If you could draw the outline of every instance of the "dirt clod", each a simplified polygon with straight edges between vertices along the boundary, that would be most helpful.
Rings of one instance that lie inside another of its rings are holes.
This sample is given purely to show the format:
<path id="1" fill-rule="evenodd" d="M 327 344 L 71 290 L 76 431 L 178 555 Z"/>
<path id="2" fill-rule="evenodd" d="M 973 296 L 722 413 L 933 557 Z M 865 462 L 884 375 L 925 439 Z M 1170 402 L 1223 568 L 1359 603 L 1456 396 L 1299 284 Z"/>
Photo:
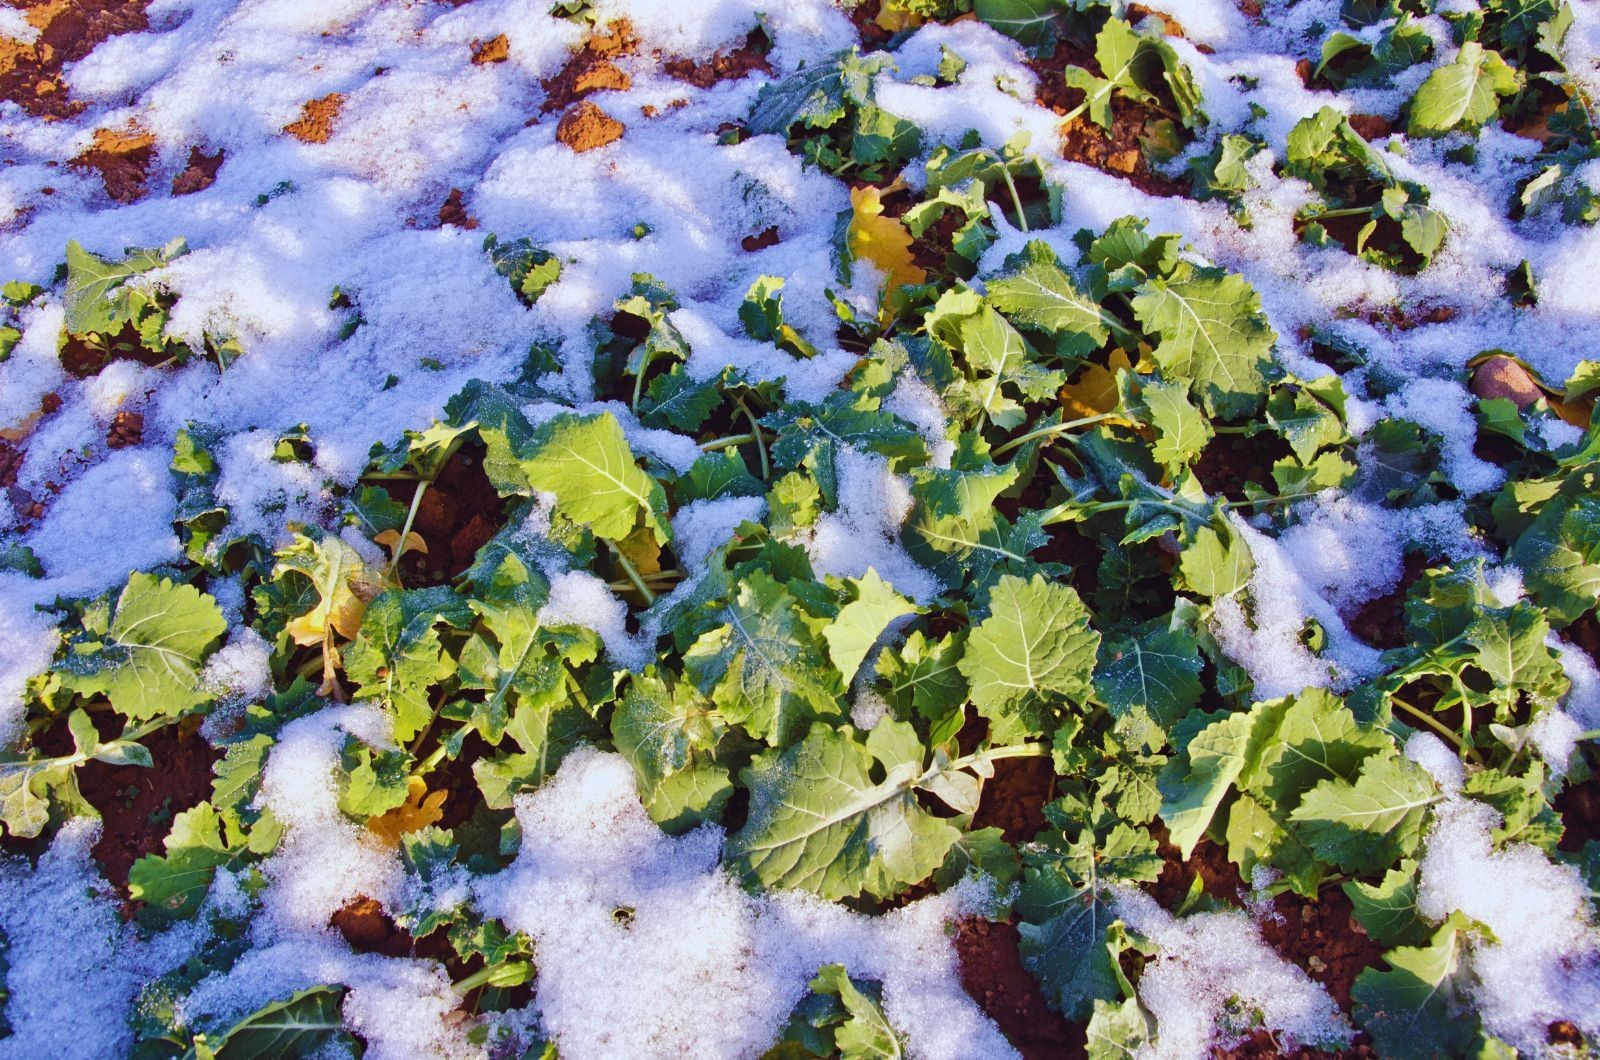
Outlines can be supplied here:
<path id="1" fill-rule="evenodd" d="M 349 945 L 358 952 L 378 952 L 397 957 L 409 955 L 413 944 L 408 932 L 398 927 L 380 903 L 370 897 L 360 896 L 350 901 L 332 915 L 329 925 L 339 931 Z"/>
<path id="2" fill-rule="evenodd" d="M 139 741 L 149 750 L 155 767 L 118 766 L 96 761 L 87 762 L 77 770 L 81 793 L 103 816 L 101 836 L 90 853 L 104 868 L 107 880 L 125 895 L 130 867 L 142 856 L 162 853 L 174 816 L 199 804 L 211 794 L 214 763 L 222 754 L 199 735 L 179 726 L 159 731 Z M 69 751 L 72 742 L 64 724 L 39 739 L 39 750 L 53 754 Z M 94 717 L 102 739 L 112 739 L 121 732 L 121 719 L 108 712 Z"/>
<path id="3" fill-rule="evenodd" d="M 506 35 L 501 34 L 486 41 L 474 40 L 471 44 L 471 62 L 475 65 L 486 65 L 503 62 L 509 60 L 509 43 Z"/>
<path id="4" fill-rule="evenodd" d="M 741 241 L 742 248 L 747 252 L 753 252 L 776 245 L 780 242 L 780 234 L 777 227 L 769 227 L 756 234 L 744 237 Z"/>
<path id="5" fill-rule="evenodd" d="M 96 129 L 91 146 L 68 163 L 75 168 L 96 170 L 100 173 L 107 195 L 118 203 L 129 204 L 145 196 L 148 170 L 154 157 L 155 135 L 135 124 L 122 129 Z"/>
<path id="6" fill-rule="evenodd" d="M 604 32 L 590 35 L 555 75 L 540 82 L 546 96 L 540 111 L 546 114 L 564 110 L 592 91 L 618 88 L 618 84 L 606 84 L 607 78 L 627 77 L 611 60 L 632 54 L 637 50 L 638 41 L 627 21 L 619 21 L 611 24 Z M 595 75 L 590 72 L 601 66 L 610 66 L 616 73 Z"/>
<path id="7" fill-rule="evenodd" d="M 141 444 L 144 425 L 144 418 L 141 413 L 129 411 L 120 411 L 115 414 L 108 432 L 107 445 L 114 450 L 135 446 Z"/>
<path id="8" fill-rule="evenodd" d="M 557 130 L 557 139 L 577 153 L 581 153 L 600 148 L 621 138 L 626 129 L 623 123 L 611 117 L 591 102 L 583 101 L 570 108 L 562 117 Z"/>
<path id="9" fill-rule="evenodd" d="M 996 761 L 994 776 L 984 783 L 980 804 L 973 822 L 973 828 L 1000 827 L 1007 842 L 1017 843 L 1030 841 L 1048 826 L 1042 808 L 1052 798 L 1054 771 L 1051 760 L 1043 758 L 1013 758 Z"/>
<path id="10" fill-rule="evenodd" d="M 8 489 L 14 485 L 25 456 L 24 452 L 10 442 L 0 439 L 0 489 Z"/>
<path id="11" fill-rule="evenodd" d="M 213 154 L 207 155 L 197 145 L 190 149 L 189 157 L 185 168 L 174 177 L 171 187 L 171 195 L 178 196 L 192 194 L 210 187 L 215 181 L 226 153 L 220 148 Z"/>
<path id="12" fill-rule="evenodd" d="M 1360 136 L 1369 141 L 1385 138 L 1395 131 L 1394 123 L 1381 115 L 1365 114 L 1352 114 L 1349 118 L 1350 125 Z"/>
<path id="13" fill-rule="evenodd" d="M 13 101 L 31 116 L 53 121 L 80 113 L 87 104 L 72 98 L 62 77 L 62 67 L 85 57 L 101 42 L 116 35 L 144 30 L 149 27 L 145 12 L 146 0 L 36 0 L 8 5 L 23 8 L 23 18 L 40 33 L 32 44 L 0 36 L 0 99 Z"/>
<path id="14" fill-rule="evenodd" d="M 505 504 L 482 468 L 482 451 L 468 446 L 453 455 L 418 504 L 414 528 L 427 544 L 428 553 L 407 552 L 400 562 L 407 584 L 420 586 L 445 584 L 470 566 L 478 551 L 505 523 Z M 413 493 L 406 483 L 394 483 L 390 493 L 397 502 L 409 505 Z M 458 800 L 468 806 L 468 799 Z"/>
<path id="15" fill-rule="evenodd" d="M 346 98 L 340 93 L 335 93 L 303 103 L 301 118 L 283 127 L 283 131 L 307 144 L 323 144 L 329 140 Z"/>
<path id="16" fill-rule="evenodd" d="M 1526 408 L 1543 396 L 1543 392 L 1530 372 L 1513 358 L 1506 356 L 1495 356 L 1486 360 L 1477 367 L 1472 377 L 1471 388 L 1476 396 L 1487 399 L 1504 398 L 1511 400 L 1520 408 Z"/>
<path id="17" fill-rule="evenodd" d="M 721 82 L 742 78 L 755 71 L 771 74 L 772 70 L 766 56 L 770 43 L 765 34 L 753 29 L 739 47 L 731 51 L 717 51 L 709 59 L 698 61 L 683 57 L 668 58 L 663 63 L 663 70 L 673 78 L 704 89 Z"/>
<path id="18" fill-rule="evenodd" d="M 438 213 L 438 219 L 441 226 L 450 225 L 470 231 L 478 228 L 478 221 L 469 215 L 464 205 L 462 189 L 453 187 Z"/>
<path id="19" fill-rule="evenodd" d="M 574 83 L 574 92 L 584 94 L 596 91 L 626 91 L 632 88 L 632 79 L 628 73 L 609 60 L 602 60 L 589 67 L 580 74 Z"/>

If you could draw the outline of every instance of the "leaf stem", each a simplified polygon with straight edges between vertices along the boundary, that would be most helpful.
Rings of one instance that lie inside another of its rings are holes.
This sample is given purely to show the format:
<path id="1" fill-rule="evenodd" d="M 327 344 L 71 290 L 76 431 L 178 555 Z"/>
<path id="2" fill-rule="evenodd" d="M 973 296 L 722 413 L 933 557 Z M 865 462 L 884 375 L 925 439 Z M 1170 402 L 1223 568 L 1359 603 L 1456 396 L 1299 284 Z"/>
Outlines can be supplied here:
<path id="1" fill-rule="evenodd" d="M 530 962 L 519 959 L 508 959 L 487 966 L 475 973 L 453 984 L 452 989 L 458 996 L 463 996 L 483 985 L 516 985 L 527 981 Z"/>
<path id="2" fill-rule="evenodd" d="M 1325 211 L 1313 215 L 1309 215 L 1304 218 L 1302 223 L 1311 223 L 1320 221 L 1324 219 L 1350 216 L 1369 215 L 1373 212 L 1371 207 L 1350 207 L 1340 209 Z"/>
<path id="3" fill-rule="evenodd" d="M 642 577 L 620 549 L 608 542 L 608 547 L 629 580 L 645 601 L 646 606 L 652 605 L 656 599 L 656 594 L 652 592 Z"/>
<path id="4" fill-rule="evenodd" d="M 711 452 L 733 446 L 749 443 L 756 440 L 756 436 L 752 432 L 713 439 L 699 444 L 699 449 L 703 452 Z"/>
<path id="5" fill-rule="evenodd" d="M 1026 743 L 991 748 L 979 751 L 950 761 L 943 769 L 933 772 L 946 772 L 950 770 L 966 768 L 981 762 L 991 762 L 1010 758 L 1033 757 L 1049 757 L 1052 752 L 1048 745 L 1041 743 Z"/>
<path id="6" fill-rule="evenodd" d="M 1423 711 L 1391 695 L 1389 699 L 1392 705 L 1398 707 L 1445 739 L 1456 747 L 1459 755 L 1477 765 L 1482 765 L 1481 759 L 1473 749 L 1467 747 L 1459 735 Z M 1463 708 L 1470 718 L 1470 713 L 1463 703 Z"/>
<path id="7" fill-rule="evenodd" d="M 419 777 L 428 772 L 446 756 L 446 747 L 442 741 L 427 758 L 422 760 L 411 772 L 410 776 Z"/>
<path id="8" fill-rule="evenodd" d="M 640 366 L 636 376 L 630 405 L 630 409 L 636 413 L 643 393 L 644 379 L 653 357 L 653 351 L 647 343 L 644 349 Z"/>
<path id="9" fill-rule="evenodd" d="M 1030 230 L 1023 209 L 1018 192 L 1008 167 L 1002 158 L 1000 167 L 1001 174 L 1009 192 L 1017 217 L 1018 225 L 1021 232 L 1027 234 Z"/>
<path id="10" fill-rule="evenodd" d="M 416 756 L 425 740 L 432 730 L 438 718 L 443 705 L 443 693 L 441 692 L 438 697 L 437 701 L 433 706 L 428 721 L 418 732 L 408 749 L 408 753 L 412 756 Z"/>
<path id="11" fill-rule="evenodd" d="M 993 449 L 991 456 L 996 457 L 1035 439 L 1063 433 L 1075 428 L 1115 418 L 1115 413 L 1104 413 L 1063 422 L 1036 429 L 1008 441 Z"/>
<path id="12" fill-rule="evenodd" d="M 390 563 L 386 572 L 385 581 L 395 582 L 398 565 L 405 551 L 405 545 L 420 506 L 420 502 L 427 489 L 431 484 L 431 480 L 420 479 L 414 493 Z"/>
<path id="13" fill-rule="evenodd" d="M 761 468 L 761 477 L 763 481 L 769 480 L 771 471 L 769 459 L 765 443 L 758 419 L 745 402 L 744 398 L 740 397 L 737 401 L 738 408 L 744 413 L 751 425 L 751 432 L 757 445 Z"/>

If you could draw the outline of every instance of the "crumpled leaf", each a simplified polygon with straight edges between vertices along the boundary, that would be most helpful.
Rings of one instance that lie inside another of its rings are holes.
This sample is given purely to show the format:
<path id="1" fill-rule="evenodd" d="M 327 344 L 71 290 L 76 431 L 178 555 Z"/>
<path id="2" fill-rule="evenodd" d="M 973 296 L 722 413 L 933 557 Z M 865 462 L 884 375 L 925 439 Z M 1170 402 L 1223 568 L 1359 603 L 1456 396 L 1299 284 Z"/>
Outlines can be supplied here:
<path id="1" fill-rule="evenodd" d="M 369 818 L 368 829 L 391 844 L 398 845 L 403 835 L 434 825 L 443 818 L 443 805 L 448 795 L 446 790 L 429 791 L 427 783 L 422 777 L 413 776 L 408 779 L 406 799 L 402 804 L 380 815 Z"/>
<path id="2" fill-rule="evenodd" d="M 885 275 L 885 285 L 881 293 L 884 300 L 896 288 L 904 285 L 922 283 L 926 278 L 926 272 L 914 263 L 910 250 L 913 239 L 901 220 L 884 216 L 880 188 L 869 185 L 851 189 L 852 216 L 848 228 L 847 240 L 849 252 L 853 258 L 870 261 Z"/>
<path id="3" fill-rule="evenodd" d="M 846 579 L 856 597 L 844 604 L 835 618 L 822 632 L 831 661 L 839 672 L 845 685 L 849 686 L 862 662 L 889 623 L 916 610 L 915 605 L 898 593 L 870 567 L 861 579 Z"/>

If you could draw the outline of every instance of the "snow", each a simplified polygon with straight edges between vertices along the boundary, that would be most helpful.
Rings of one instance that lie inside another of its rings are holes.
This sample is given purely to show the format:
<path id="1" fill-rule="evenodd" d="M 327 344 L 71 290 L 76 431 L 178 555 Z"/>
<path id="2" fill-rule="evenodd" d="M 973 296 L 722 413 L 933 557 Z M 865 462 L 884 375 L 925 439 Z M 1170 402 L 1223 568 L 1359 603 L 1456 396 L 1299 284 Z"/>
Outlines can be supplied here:
<path id="1" fill-rule="evenodd" d="M 480 881 L 477 892 L 485 910 L 532 937 L 538 949 L 536 1004 L 541 1020 L 574 1060 L 615 1056 L 734 1056 L 758 1054 L 773 1042 L 820 965 L 843 962 L 852 976 L 882 980 L 885 1014 L 908 1037 L 911 1054 L 931 1060 L 1016 1055 L 961 988 L 946 924 L 963 910 L 961 891 L 927 898 L 880 917 L 867 917 L 798 893 L 751 897 L 718 866 L 723 834 L 709 825 L 676 839 L 662 834 L 639 804 L 633 771 L 620 756 L 583 748 L 568 755 L 555 777 L 534 794 L 517 796 L 516 810 L 524 841 L 516 861 L 503 874 Z"/>
<path id="2" fill-rule="evenodd" d="M 332 914 L 352 899 L 363 896 L 388 904 L 399 888 L 400 867 L 395 849 L 387 847 L 377 835 L 354 824 L 339 811 L 335 772 L 346 733 L 377 746 L 392 746 L 389 716 L 373 705 L 330 708 L 287 724 L 281 731 L 262 775 L 261 802 L 286 827 L 283 842 L 261 869 L 272 884 L 265 893 L 265 914 L 255 930 L 270 938 L 279 933 L 318 934 L 326 930 Z"/>
<path id="3" fill-rule="evenodd" d="M 0 1056 L 17 1057 L 126 1054 L 133 1038 L 124 1020 L 135 989 L 125 967 L 133 933 L 119 918 L 107 884 L 93 868 L 89 851 L 99 836 L 99 823 L 81 818 L 65 825 L 32 872 L 22 858 L 7 858 L 0 866 L 0 927 L 8 943 L 6 985 L 10 992 L 5 1013 L 14 1033 L 0 1041 Z"/>
<path id="4" fill-rule="evenodd" d="M 674 546 L 679 562 L 686 571 L 699 571 L 714 551 L 731 538 L 735 529 L 745 521 L 758 522 L 766 513 L 766 500 L 759 497 L 727 497 L 714 500 L 694 501 L 682 507 L 673 516 L 672 523 Z"/>
<path id="5" fill-rule="evenodd" d="M 1488 1030 L 1517 1049 L 1543 1055 L 1548 1023 L 1568 1019 L 1590 1037 L 1600 1032 L 1600 937 L 1589 908 L 1588 889 L 1574 868 L 1552 863 L 1542 852 L 1524 843 L 1509 843 L 1495 851 L 1490 834 L 1500 819 L 1490 807 L 1468 800 L 1453 800 L 1438 808 L 1421 863 L 1417 899 L 1418 911 L 1435 922 L 1458 910 L 1490 932 L 1473 943 L 1470 954 L 1471 990 Z"/>
<path id="6" fill-rule="evenodd" d="M 1294 694 L 1309 686 L 1343 688 L 1377 671 L 1379 653 L 1352 636 L 1334 606 L 1307 581 L 1284 544 L 1262 534 L 1234 515 L 1233 524 L 1254 557 L 1255 570 L 1245 591 L 1247 603 L 1234 596 L 1216 600 L 1211 630 L 1227 655 L 1248 672 L 1254 684 L 1254 697 L 1260 701 Z M 1327 649 L 1321 656 L 1313 653 L 1302 640 L 1307 619 L 1316 620 L 1327 635 Z"/>
<path id="7" fill-rule="evenodd" d="M 1125 888 L 1117 893 L 1113 910 L 1130 928 L 1153 943 L 1158 953 L 1146 964 L 1138 985 L 1139 1002 L 1156 1018 L 1156 1038 L 1147 1055 L 1162 1060 L 1201 1056 L 1242 1043 L 1253 1028 L 1252 1016 L 1258 1014 L 1261 1025 L 1282 1035 L 1288 1052 L 1302 1045 L 1336 1046 L 1349 1043 L 1353 1033 L 1328 992 L 1299 968 L 1280 957 L 1265 943 L 1251 917 L 1239 912 L 1201 913 L 1175 918 L 1144 893 Z"/>
<path id="8" fill-rule="evenodd" d="M 590 629 L 599 634 L 611 659 L 618 665 L 630 669 L 641 669 L 651 661 L 651 650 L 630 635 L 626 623 L 628 607 L 601 579 L 586 571 L 572 570 L 552 576 L 548 600 L 539 611 L 539 622 L 548 625 L 575 625 Z"/>
<path id="9" fill-rule="evenodd" d="M 916 564 L 897 541 L 899 527 L 911 513 L 913 505 L 908 478 L 891 472 L 888 458 L 844 446 L 836 454 L 839 483 L 839 510 L 821 515 L 806 547 L 817 577 L 861 578 L 870 568 L 902 594 L 920 605 L 938 594 L 941 586 L 932 574 Z"/>
<path id="10" fill-rule="evenodd" d="M 1559 709 L 1549 707 L 1528 726 L 1528 738 L 1555 778 L 1563 778 L 1567 773 L 1579 739 L 1584 730 L 1582 726 L 1568 714 Z"/>
<path id="11" fill-rule="evenodd" d="M 1459 793 L 1465 781 L 1465 768 L 1457 753 L 1433 733 L 1418 730 L 1408 737 L 1404 745 L 1403 752 L 1406 758 L 1422 767 L 1446 794 Z"/>

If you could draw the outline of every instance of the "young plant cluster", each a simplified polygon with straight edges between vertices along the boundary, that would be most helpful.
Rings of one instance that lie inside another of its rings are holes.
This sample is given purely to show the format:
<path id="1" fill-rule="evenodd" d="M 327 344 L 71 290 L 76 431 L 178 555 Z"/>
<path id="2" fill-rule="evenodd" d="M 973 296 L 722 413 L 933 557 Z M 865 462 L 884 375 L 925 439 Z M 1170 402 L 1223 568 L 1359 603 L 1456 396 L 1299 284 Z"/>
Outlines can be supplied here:
<path id="1" fill-rule="evenodd" d="M 261 798 L 263 773 L 286 725 L 335 703 L 371 704 L 388 718 L 389 740 L 344 736 L 335 777 L 339 813 L 402 859 L 412 900 L 385 912 L 421 951 L 439 956 L 474 1017 L 524 1005 L 540 959 L 531 942 L 436 880 L 501 873 L 520 848 L 514 801 L 544 784 L 579 745 L 615 750 L 633 767 L 644 809 L 668 833 L 725 828 L 724 867 L 753 890 L 800 889 L 872 914 L 979 873 L 998 883 L 995 914 L 1018 923 L 1024 961 L 1056 1011 L 1087 1026 L 1090 1056 L 1126 1055 L 1163 1034 L 1138 987 L 1161 948 L 1119 918 L 1118 897 L 1211 844 L 1263 895 L 1344 893 L 1362 930 L 1388 952 L 1355 981 L 1353 1023 L 1385 1057 L 1509 1053 L 1480 1017 L 1460 950 L 1495 941 L 1470 917 L 1430 918 L 1418 905 L 1419 862 L 1434 812 L 1461 797 L 1494 807 L 1499 845 L 1526 844 L 1600 882 L 1600 846 L 1565 853 L 1555 797 L 1589 772 L 1588 751 L 1553 764 L 1534 751 L 1534 734 L 1572 690 L 1552 635 L 1592 620 L 1600 579 L 1600 367 L 1590 360 L 1535 402 L 1479 401 L 1479 431 L 1503 449 L 1504 488 L 1464 499 L 1441 473 L 1437 429 L 1393 415 L 1352 436 L 1349 403 L 1386 397 L 1382 372 L 1291 373 L 1252 284 L 1135 216 L 984 259 L 1002 236 L 1059 228 L 1061 193 L 1026 143 L 926 148 L 921 129 L 880 106 L 873 84 L 892 56 L 848 52 L 765 89 L 736 135 L 781 135 L 795 155 L 855 186 L 837 230 L 839 335 L 806 334 L 784 314 L 782 276 L 753 283 L 738 314 L 745 333 L 793 373 L 835 342 L 860 355 L 836 390 L 804 401 L 779 373 L 707 364 L 673 320 L 678 295 L 648 273 L 592 324 L 591 392 L 616 411 L 578 411 L 553 351 L 533 348 L 520 379 L 469 384 L 435 423 L 382 442 L 325 525 L 290 524 L 277 542 L 239 529 L 218 494 L 217 429 L 195 422 L 179 435 L 171 463 L 185 558 L 93 599 L 63 600 L 55 661 L 29 684 L 26 739 L 0 766 L 0 819 L 12 844 L 41 848 L 70 815 L 95 812 L 78 785 L 89 762 L 161 769 L 149 746 L 158 731 L 200 732 L 219 752 L 209 797 L 174 813 L 162 849 L 133 863 L 126 894 L 144 931 L 203 917 L 217 943 L 144 989 L 134 1027 L 141 1057 L 276 1055 L 356 1042 L 340 1022 L 341 986 L 314 986 L 231 1022 L 186 1022 L 181 998 L 240 959 L 286 829 Z M 1273 538 L 1333 490 L 1399 513 L 1458 500 L 1486 544 L 1524 572 L 1525 597 L 1504 604 L 1480 559 L 1430 557 L 1401 591 L 1399 645 L 1353 664 L 1325 620 L 1305 618 L 1295 645 L 1320 663 L 1324 686 L 1265 696 L 1216 633 L 1223 612 L 1263 625 L 1275 591 Z M 1562 188 L 1595 148 L 1583 101 L 1558 59 L 1565 5 L 1500 0 L 1444 12 L 1461 48 L 1418 87 L 1405 122 L 1409 137 L 1458 136 L 1489 123 L 1546 114 L 1552 132 L 1520 208 L 1593 220 Z M 1402 272 L 1424 270 L 1450 233 L 1444 216 L 1345 115 L 1329 107 L 1296 124 L 1277 169 L 1316 192 L 1296 221 L 1300 235 Z M 1199 90 L 1170 41 L 1097 3 L 973 0 L 977 17 L 1044 56 L 1064 40 L 1092 41 L 1093 62 L 1060 71 L 1090 122 L 1108 132 L 1119 100 L 1158 109 L 1181 143 L 1206 125 Z M 66 306 L 62 357 L 227 361 L 239 351 L 220 339 L 198 351 L 164 337 L 173 296 L 137 279 L 184 253 L 183 241 L 108 262 L 70 243 L 56 289 L 5 291 L 8 305 L 55 296 Z M 883 1014 L 880 984 L 834 964 L 819 969 L 771 1056 L 899 1056 L 900 1033 Z M 1434 4 L 1347 2 L 1310 78 L 1331 87 L 1383 82 L 1434 53 L 1413 22 Z M 420 532 L 419 514 L 463 466 L 486 483 L 494 529 L 448 569 L 430 561 L 449 544 Z M 1048 761 L 1055 775 L 1042 831 L 1017 843 L 982 818 L 985 783 L 1023 757 Z M 488 239 L 484 252 L 524 305 L 563 282 L 560 258 L 531 239 Z M 1196 195 L 1243 203 L 1257 139 L 1230 132 L 1190 161 Z M 240 700 L 206 679 L 218 649 L 249 638 L 267 645 L 272 693 Z M 1405 752 L 1419 732 L 1443 741 L 1462 770 L 1458 791 Z M 905 503 L 889 530 L 863 528 L 861 506 L 896 489 Z M 639 439 L 654 431 L 689 440 L 699 457 L 672 465 Z M 1227 475 L 1217 455 L 1244 446 L 1267 457 L 1260 475 Z M 309 464 L 318 439 L 298 432 L 280 440 L 278 459 Z M 932 394 L 945 427 L 930 431 L 899 397 Z M 887 5 L 916 18 L 960 15 L 959 1 Z M 1365 369 L 1362 350 L 1311 343 L 1333 363 Z M 828 543 L 843 536 L 878 560 L 857 565 Z M 864 275 L 880 281 L 872 309 L 848 294 Z M 950 52 L 934 82 L 957 82 L 965 64 Z M 209 896 L 222 876 L 243 894 L 227 904 Z M 1196 889 L 1184 912 L 1219 907 Z"/>

